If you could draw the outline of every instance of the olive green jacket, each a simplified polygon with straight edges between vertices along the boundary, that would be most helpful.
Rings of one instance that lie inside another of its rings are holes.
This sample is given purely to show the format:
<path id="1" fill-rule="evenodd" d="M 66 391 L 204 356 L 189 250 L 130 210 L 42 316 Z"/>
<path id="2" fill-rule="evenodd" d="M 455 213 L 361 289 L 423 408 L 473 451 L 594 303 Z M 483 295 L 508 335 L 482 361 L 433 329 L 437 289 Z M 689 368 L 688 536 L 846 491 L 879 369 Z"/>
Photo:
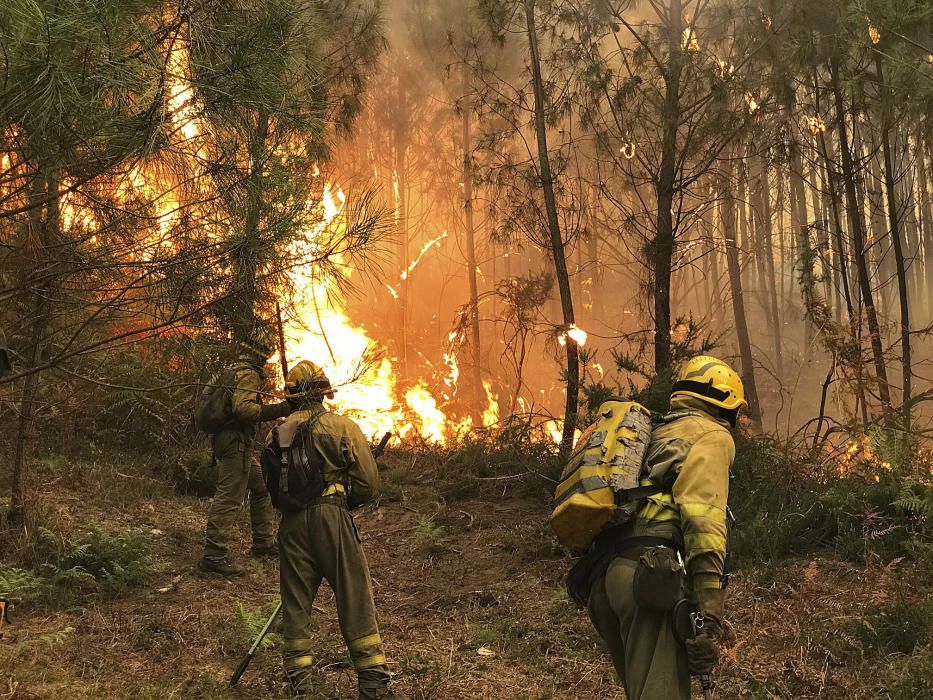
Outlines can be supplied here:
<path id="1" fill-rule="evenodd" d="M 237 425 L 246 430 L 253 431 L 258 423 L 286 416 L 292 411 L 286 401 L 265 406 L 262 401 L 262 386 L 263 378 L 261 369 L 247 362 L 241 362 L 233 367 L 233 390 L 231 402 L 232 415 Z"/>
<path id="2" fill-rule="evenodd" d="M 689 587 L 695 591 L 720 588 L 724 565 L 727 538 L 726 513 L 729 485 L 729 471 L 735 456 L 735 445 L 726 423 L 713 415 L 702 401 L 687 397 L 676 397 L 671 400 L 671 413 L 685 412 L 684 416 L 656 427 L 646 457 L 649 473 L 645 483 L 664 486 L 666 491 L 650 497 L 637 516 L 635 535 L 649 535 L 682 539 L 685 550 Z"/>
<path id="3" fill-rule="evenodd" d="M 320 402 L 304 406 L 290 415 L 278 428 L 277 433 L 280 447 L 289 447 L 302 422 L 312 421 L 315 448 L 322 459 L 321 473 L 326 486 L 341 485 L 347 490 L 348 503 L 353 507 L 370 502 L 379 485 L 378 469 L 368 441 L 357 424 L 349 418 L 326 411 Z"/>

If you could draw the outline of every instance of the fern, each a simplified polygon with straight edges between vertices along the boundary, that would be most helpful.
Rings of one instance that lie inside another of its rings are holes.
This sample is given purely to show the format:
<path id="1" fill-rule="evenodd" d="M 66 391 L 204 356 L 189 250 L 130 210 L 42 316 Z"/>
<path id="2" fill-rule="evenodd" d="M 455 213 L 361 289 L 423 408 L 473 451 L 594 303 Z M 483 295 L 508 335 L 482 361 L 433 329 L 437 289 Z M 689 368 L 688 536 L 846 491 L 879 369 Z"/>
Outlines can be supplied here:
<path id="1" fill-rule="evenodd" d="M 902 485 L 901 489 L 893 504 L 894 508 L 900 512 L 916 518 L 933 519 L 933 487 L 917 481 L 906 480 Z"/>
<path id="2" fill-rule="evenodd" d="M 249 607 L 238 601 L 234 606 L 234 618 L 241 637 L 241 641 L 245 644 L 251 643 L 259 634 L 278 603 L 278 599 L 270 605 L 258 607 Z M 263 649 L 275 647 L 279 642 L 278 635 L 269 633 L 265 636 L 260 645 Z"/>

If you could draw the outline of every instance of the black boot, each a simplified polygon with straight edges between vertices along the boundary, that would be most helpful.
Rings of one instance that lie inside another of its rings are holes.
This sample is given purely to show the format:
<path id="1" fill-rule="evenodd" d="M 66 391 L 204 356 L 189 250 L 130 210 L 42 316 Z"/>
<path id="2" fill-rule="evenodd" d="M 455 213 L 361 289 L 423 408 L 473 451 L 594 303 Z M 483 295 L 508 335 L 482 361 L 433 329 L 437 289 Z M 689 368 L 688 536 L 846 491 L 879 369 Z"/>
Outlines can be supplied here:
<path id="1" fill-rule="evenodd" d="M 406 700 L 403 696 L 396 694 L 391 687 L 391 677 L 384 666 L 360 671 L 358 675 L 359 693 L 360 700 Z"/>
<path id="2" fill-rule="evenodd" d="M 198 568 L 202 573 L 221 575 L 228 578 L 232 578 L 241 576 L 245 573 L 244 569 L 236 564 L 226 556 L 218 558 L 213 558 L 205 556 L 199 561 Z"/>
<path id="3" fill-rule="evenodd" d="M 320 697 L 319 690 L 316 686 L 315 681 L 315 671 L 309 667 L 302 669 L 289 669 L 286 673 L 286 678 L 289 686 L 290 696 L 291 700 L 310 700 Z"/>
<path id="4" fill-rule="evenodd" d="M 275 543 L 265 544 L 258 544 L 254 543 L 250 550 L 250 556 L 259 559 L 278 559 L 279 555 L 278 547 Z"/>

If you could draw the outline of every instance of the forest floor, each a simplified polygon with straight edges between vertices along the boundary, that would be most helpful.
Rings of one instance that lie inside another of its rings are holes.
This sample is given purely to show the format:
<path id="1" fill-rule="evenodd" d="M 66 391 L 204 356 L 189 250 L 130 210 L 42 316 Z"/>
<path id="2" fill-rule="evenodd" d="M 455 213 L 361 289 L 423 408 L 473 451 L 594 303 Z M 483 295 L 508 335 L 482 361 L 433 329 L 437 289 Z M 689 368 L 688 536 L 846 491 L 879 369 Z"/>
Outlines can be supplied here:
<path id="1" fill-rule="evenodd" d="M 412 698 L 624 698 L 585 612 L 574 608 L 561 584 L 570 563 L 548 533 L 545 488 L 508 477 L 438 479 L 432 462 L 439 456 L 389 453 L 383 500 L 355 514 L 370 562 L 383 635 L 398 688 Z M 40 512 L 45 523 L 54 521 L 63 537 L 95 523 L 113 533 L 141 527 L 155 555 L 143 582 L 117 597 L 75 595 L 62 605 L 23 603 L 0 645 L 0 698 L 286 698 L 275 634 L 271 636 L 236 689 L 226 687 L 230 673 L 277 600 L 277 563 L 249 561 L 248 575 L 235 581 L 197 575 L 193 569 L 201 549 L 208 500 L 178 495 L 167 483 L 146 473 L 99 464 L 47 466 Z M 890 693 L 885 681 L 904 669 L 895 658 L 857 659 L 848 652 L 850 621 L 896 596 L 899 565 L 856 565 L 827 555 L 768 563 L 733 575 L 729 609 L 738 642 L 726 652 L 719 678 L 719 698 L 931 698 L 933 692 Z M 322 698 L 354 698 L 355 683 L 337 627 L 332 593 L 323 585 L 317 603 L 317 660 Z M 245 555 L 248 535 L 244 511 L 240 555 Z"/>

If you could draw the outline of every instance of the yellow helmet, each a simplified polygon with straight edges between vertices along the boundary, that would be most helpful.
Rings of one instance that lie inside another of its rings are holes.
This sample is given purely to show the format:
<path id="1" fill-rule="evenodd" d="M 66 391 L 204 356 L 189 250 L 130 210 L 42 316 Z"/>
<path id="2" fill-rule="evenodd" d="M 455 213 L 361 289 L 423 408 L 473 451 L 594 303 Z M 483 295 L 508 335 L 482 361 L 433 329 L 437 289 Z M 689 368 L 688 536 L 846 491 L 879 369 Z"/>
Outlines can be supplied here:
<path id="1" fill-rule="evenodd" d="M 309 360 L 302 360 L 288 371 L 285 384 L 286 392 L 290 397 L 301 397 L 316 393 L 333 399 L 334 392 L 327 376 L 319 366 Z"/>
<path id="2" fill-rule="evenodd" d="M 692 358 L 682 368 L 678 378 L 673 385 L 671 396 L 688 396 L 697 398 L 709 404 L 728 410 L 734 410 L 747 407 L 743 382 L 737 372 L 725 362 L 712 356 L 701 355 Z"/>

